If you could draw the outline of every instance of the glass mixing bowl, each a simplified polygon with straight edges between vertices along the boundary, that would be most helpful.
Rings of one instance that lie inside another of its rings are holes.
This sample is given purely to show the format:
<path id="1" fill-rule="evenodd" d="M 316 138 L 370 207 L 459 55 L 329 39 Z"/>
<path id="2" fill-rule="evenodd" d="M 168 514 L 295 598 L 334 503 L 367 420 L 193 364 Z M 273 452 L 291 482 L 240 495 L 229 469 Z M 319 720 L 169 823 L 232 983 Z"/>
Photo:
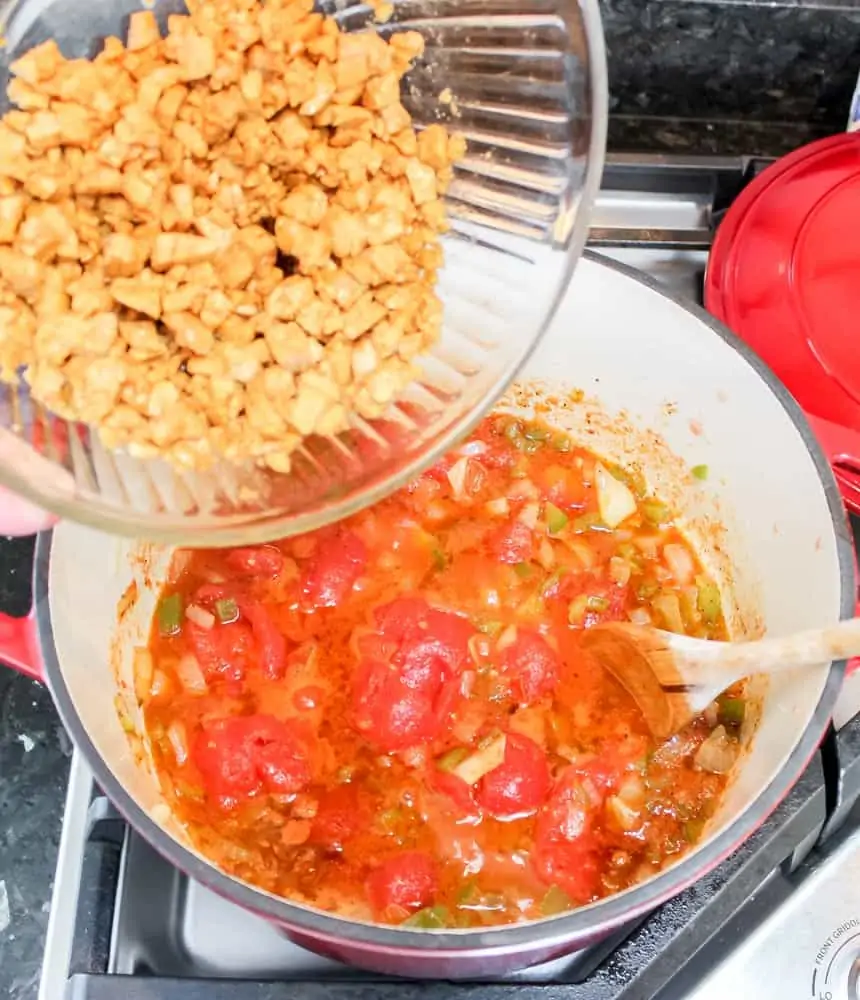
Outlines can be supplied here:
<path id="1" fill-rule="evenodd" d="M 370 7 L 350 0 L 325 0 L 318 8 L 336 18 L 344 30 L 417 30 L 425 37 L 426 53 L 404 80 L 403 100 L 417 127 L 440 121 L 467 138 L 467 155 L 457 166 L 446 199 L 452 228 L 443 240 L 446 261 L 437 287 L 444 307 L 444 333 L 433 351 L 420 359 L 421 377 L 380 422 L 360 422 L 339 438 L 306 439 L 288 475 L 263 474 L 253 465 L 222 465 L 204 473 L 182 472 L 162 460 L 143 460 L 105 449 L 90 428 L 53 416 L 29 397 L 25 383 L 0 387 L 0 482 L 55 513 L 110 532 L 194 545 L 232 545 L 304 532 L 343 517 L 395 490 L 439 457 L 484 415 L 515 375 L 548 326 L 585 242 L 590 211 L 602 174 L 607 110 L 607 72 L 597 0 L 394 0 L 391 20 L 375 25 Z M 7 15 L 0 59 L 0 112 L 6 112 L 10 62 L 52 36 L 65 56 L 92 57 L 106 35 L 125 36 L 129 14 L 142 6 L 132 0 L 18 0 Z M 184 10 L 179 0 L 156 0 L 150 6 L 164 28 L 167 15 Z"/>

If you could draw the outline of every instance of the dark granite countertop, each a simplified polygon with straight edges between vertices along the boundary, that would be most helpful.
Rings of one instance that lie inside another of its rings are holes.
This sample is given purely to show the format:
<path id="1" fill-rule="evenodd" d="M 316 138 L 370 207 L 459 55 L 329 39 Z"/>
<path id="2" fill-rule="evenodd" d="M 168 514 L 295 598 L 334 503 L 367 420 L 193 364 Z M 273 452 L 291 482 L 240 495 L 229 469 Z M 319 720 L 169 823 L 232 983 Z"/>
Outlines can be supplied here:
<path id="1" fill-rule="evenodd" d="M 71 745 L 52 706 L 50 695 L 43 686 L 0 666 L 0 995 L 11 1000 L 33 1000 L 37 992 L 44 936 L 47 923 Z M 0 539 L 0 612 L 18 615 L 25 613 L 29 604 L 33 538 L 21 539 Z"/>

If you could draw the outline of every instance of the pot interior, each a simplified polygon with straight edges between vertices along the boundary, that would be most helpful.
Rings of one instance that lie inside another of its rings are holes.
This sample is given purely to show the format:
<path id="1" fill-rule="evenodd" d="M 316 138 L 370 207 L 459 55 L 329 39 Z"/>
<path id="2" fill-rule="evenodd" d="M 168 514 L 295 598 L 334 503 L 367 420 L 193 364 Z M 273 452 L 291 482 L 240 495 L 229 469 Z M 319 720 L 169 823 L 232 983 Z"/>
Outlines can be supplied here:
<path id="1" fill-rule="evenodd" d="M 616 268 L 587 257 L 581 264 L 551 328 L 524 371 L 522 382 L 499 404 L 507 410 L 538 411 L 578 441 L 612 462 L 638 465 L 663 499 L 682 512 L 687 535 L 722 588 L 730 628 L 735 637 L 766 630 L 775 635 L 834 622 L 850 608 L 851 576 L 848 542 L 831 478 L 796 407 L 761 366 L 755 367 L 709 323 Z M 133 647 L 145 643 L 157 595 L 170 559 L 169 549 L 115 538 L 66 522 L 54 531 L 48 586 L 50 615 L 59 668 L 49 666 L 49 680 L 67 720 L 76 715 L 99 756 L 135 803 L 181 843 L 188 843 L 162 801 L 142 740 L 128 737 L 119 720 L 122 712 L 140 729 L 132 682 Z M 819 702 L 836 694 L 827 663 L 756 687 L 762 701 L 759 727 L 697 853 L 705 853 L 712 865 L 764 818 L 758 798 L 771 785 L 770 808 L 799 772 L 785 773 L 784 765 L 803 737 L 811 754 L 826 717 Z M 651 904 L 679 890 L 692 873 L 671 868 L 652 879 Z M 688 470 L 706 464 L 709 477 L 701 483 Z M 720 838 L 719 851 L 703 849 Z M 806 732 L 814 718 L 819 732 Z M 608 900 L 585 909 L 598 911 Z"/>

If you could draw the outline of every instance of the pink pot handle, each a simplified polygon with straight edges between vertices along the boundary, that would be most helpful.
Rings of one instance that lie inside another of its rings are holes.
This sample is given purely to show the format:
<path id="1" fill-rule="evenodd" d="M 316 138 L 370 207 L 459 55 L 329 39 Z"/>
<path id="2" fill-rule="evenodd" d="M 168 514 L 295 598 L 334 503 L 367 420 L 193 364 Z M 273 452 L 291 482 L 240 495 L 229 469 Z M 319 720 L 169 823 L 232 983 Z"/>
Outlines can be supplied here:
<path id="1" fill-rule="evenodd" d="M 0 613 L 0 661 L 25 675 L 40 681 L 44 681 L 44 674 L 39 653 L 39 648 L 35 618 L 35 610 L 31 608 L 26 616 L 17 618 Z"/>
<path id="2" fill-rule="evenodd" d="M 807 413 L 807 418 L 819 443 L 824 450 L 832 466 L 844 499 L 851 502 L 854 509 L 860 511 L 860 432 Z M 847 670 L 850 673 L 860 668 L 860 657 L 848 661 Z M 855 609 L 855 616 L 860 617 L 860 594 Z M 855 556 L 855 578 L 860 579 L 857 569 L 857 561 Z"/>
<path id="3" fill-rule="evenodd" d="M 837 474 L 843 473 L 840 479 L 846 478 L 852 492 L 860 497 L 860 431 L 811 415 L 807 415 L 809 423 Z"/>

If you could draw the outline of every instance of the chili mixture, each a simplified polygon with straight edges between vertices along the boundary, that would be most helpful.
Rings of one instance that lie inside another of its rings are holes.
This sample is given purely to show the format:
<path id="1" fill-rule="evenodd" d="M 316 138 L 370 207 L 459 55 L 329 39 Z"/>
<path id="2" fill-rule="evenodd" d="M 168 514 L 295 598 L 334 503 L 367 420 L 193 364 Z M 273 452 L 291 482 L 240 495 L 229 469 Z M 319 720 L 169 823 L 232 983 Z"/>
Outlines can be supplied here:
<path id="1" fill-rule="evenodd" d="M 663 502 L 647 492 L 639 475 L 604 462 L 545 425 L 494 415 L 464 445 L 397 494 L 335 526 L 263 547 L 178 552 L 154 619 L 149 647 L 136 652 L 136 689 L 164 794 L 199 850 L 229 873 L 279 895 L 352 918 L 423 928 L 480 927 L 553 915 L 611 894 L 652 875 L 696 841 L 718 801 L 738 752 L 745 705 L 740 687 L 723 697 L 678 735 L 658 746 L 628 694 L 580 650 L 582 630 L 605 620 L 631 620 L 705 638 L 726 638 L 719 589 L 705 574 Z"/>

